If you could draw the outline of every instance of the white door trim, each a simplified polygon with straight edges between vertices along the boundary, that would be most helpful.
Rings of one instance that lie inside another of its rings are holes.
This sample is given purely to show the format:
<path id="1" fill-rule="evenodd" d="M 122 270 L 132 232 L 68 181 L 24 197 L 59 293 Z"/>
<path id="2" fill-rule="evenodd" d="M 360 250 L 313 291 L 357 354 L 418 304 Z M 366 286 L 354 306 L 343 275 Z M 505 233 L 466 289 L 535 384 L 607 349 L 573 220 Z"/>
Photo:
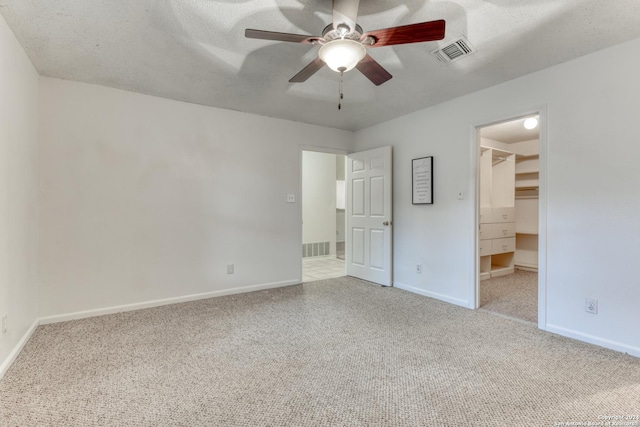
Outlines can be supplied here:
<path id="1" fill-rule="evenodd" d="M 480 122 L 471 126 L 471 142 L 472 176 L 473 202 L 471 212 L 471 220 L 472 228 L 470 236 L 474 235 L 471 266 L 472 270 L 469 275 L 472 279 L 469 284 L 469 294 L 470 308 L 477 309 L 480 303 L 479 294 L 479 240 L 478 235 L 479 201 L 480 183 L 478 178 L 480 165 L 479 146 L 479 129 L 488 126 L 536 114 L 539 114 L 539 183 L 538 266 L 538 329 L 547 330 L 547 221 L 547 158 L 548 152 L 547 129 L 547 106 L 543 105 L 510 115 Z"/>

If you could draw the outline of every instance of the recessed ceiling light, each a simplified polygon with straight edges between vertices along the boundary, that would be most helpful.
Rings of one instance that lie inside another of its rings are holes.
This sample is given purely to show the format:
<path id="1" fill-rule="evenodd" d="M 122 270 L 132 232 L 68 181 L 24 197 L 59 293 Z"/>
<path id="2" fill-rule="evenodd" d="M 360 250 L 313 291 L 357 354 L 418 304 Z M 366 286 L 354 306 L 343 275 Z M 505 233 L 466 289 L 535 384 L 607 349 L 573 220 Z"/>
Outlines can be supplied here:
<path id="1" fill-rule="evenodd" d="M 538 124 L 538 119 L 534 117 L 530 117 L 532 118 L 527 118 L 524 122 L 524 126 L 525 128 L 530 130 L 536 128 Z"/>

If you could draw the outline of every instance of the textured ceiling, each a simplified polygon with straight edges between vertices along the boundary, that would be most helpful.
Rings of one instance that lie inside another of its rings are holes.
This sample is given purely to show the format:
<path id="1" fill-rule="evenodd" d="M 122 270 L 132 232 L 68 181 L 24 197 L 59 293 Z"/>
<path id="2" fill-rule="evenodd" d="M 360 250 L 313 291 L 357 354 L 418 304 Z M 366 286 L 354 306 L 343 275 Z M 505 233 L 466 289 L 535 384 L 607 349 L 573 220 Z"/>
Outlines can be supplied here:
<path id="1" fill-rule="evenodd" d="M 337 110 L 338 76 L 326 67 L 304 83 L 292 84 L 287 81 L 315 57 L 318 48 L 306 45 L 243 38 L 245 28 L 318 35 L 331 20 L 331 0 L 284 0 L 0 0 L 0 11 L 41 75 L 96 84 L 194 103 L 350 130 L 357 130 L 587 54 L 640 36 L 640 0 L 541 0 L 361 1 L 358 22 L 365 31 L 439 19 L 447 21 L 446 37 L 443 41 L 369 49 L 369 54 L 394 76 L 389 82 L 377 87 L 355 70 L 345 74 L 343 109 Z M 465 35 L 478 52 L 446 66 L 437 61 L 430 52 L 461 35 Z"/>

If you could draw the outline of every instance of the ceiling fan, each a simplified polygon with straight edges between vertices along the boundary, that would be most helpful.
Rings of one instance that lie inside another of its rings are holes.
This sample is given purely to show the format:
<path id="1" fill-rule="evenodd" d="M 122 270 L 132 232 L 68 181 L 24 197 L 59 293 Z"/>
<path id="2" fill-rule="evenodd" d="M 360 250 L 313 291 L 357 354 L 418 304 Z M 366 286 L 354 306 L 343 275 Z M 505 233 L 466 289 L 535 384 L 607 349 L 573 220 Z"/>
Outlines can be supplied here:
<path id="1" fill-rule="evenodd" d="M 391 74 L 386 70 L 367 53 L 365 49 L 404 44 L 440 40 L 444 38 L 445 30 L 445 20 L 438 20 L 364 32 L 356 22 L 360 0 L 333 0 L 333 22 L 323 29 L 322 36 L 316 36 L 249 29 L 245 29 L 245 37 L 249 38 L 281 41 L 314 45 L 320 45 L 317 57 L 288 81 L 294 83 L 304 82 L 326 64 L 329 68 L 341 74 L 350 70 L 356 68 L 376 85 L 380 85 L 392 78 Z"/>

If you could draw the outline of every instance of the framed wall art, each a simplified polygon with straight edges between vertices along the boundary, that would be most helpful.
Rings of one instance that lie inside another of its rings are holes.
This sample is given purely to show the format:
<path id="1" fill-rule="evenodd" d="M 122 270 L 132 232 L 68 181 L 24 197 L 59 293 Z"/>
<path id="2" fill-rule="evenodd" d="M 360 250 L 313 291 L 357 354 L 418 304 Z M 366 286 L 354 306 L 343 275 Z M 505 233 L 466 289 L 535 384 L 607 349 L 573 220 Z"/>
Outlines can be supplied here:
<path id="1" fill-rule="evenodd" d="M 433 204 L 433 156 L 412 159 L 412 204 L 416 205 L 421 204 Z"/>

